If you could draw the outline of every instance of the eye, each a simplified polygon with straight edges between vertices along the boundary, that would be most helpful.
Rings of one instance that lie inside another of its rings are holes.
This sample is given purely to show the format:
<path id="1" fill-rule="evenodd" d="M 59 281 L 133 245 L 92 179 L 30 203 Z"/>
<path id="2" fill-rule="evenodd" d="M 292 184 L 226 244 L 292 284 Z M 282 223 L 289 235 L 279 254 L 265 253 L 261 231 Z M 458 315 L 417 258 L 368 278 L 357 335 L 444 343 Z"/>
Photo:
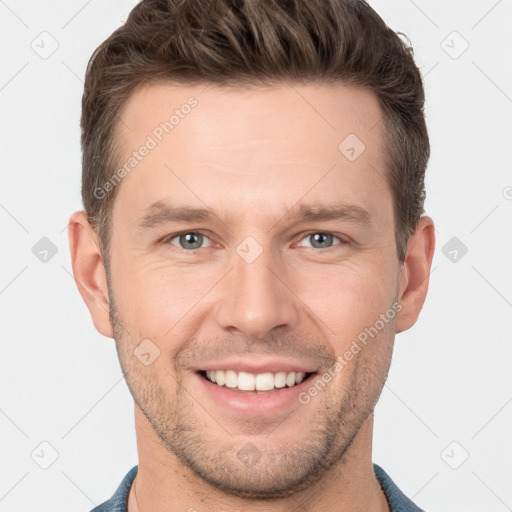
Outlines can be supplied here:
<path id="1" fill-rule="evenodd" d="M 181 248 L 187 250 L 193 250 L 200 249 L 204 241 L 207 240 L 209 243 L 209 239 L 204 235 L 200 233 L 196 232 L 185 232 L 170 236 L 165 243 L 173 245 L 177 245 Z M 176 244 L 172 242 L 177 239 L 178 243 Z M 210 244 L 206 245 L 209 246 Z"/>
<path id="2" fill-rule="evenodd" d="M 341 243 L 341 245 L 347 243 L 347 242 L 336 236 L 330 233 L 322 232 L 313 232 L 306 235 L 302 240 L 310 240 L 310 244 L 309 247 L 320 249 L 326 249 L 331 247 L 334 240 L 339 240 Z"/>

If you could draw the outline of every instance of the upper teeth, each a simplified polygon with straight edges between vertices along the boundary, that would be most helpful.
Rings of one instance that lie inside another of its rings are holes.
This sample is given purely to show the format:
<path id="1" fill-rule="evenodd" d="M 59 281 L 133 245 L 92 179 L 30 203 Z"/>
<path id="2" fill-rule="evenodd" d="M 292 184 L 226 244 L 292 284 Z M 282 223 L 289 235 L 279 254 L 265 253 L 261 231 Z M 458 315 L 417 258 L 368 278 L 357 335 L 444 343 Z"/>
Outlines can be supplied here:
<path id="1" fill-rule="evenodd" d="M 209 380 L 221 386 L 225 385 L 230 388 L 236 388 L 246 391 L 267 391 L 276 388 L 282 388 L 286 386 L 290 387 L 303 381 L 305 377 L 305 372 L 285 372 L 253 374 L 241 371 L 238 373 L 232 370 L 210 370 L 205 373 Z"/>

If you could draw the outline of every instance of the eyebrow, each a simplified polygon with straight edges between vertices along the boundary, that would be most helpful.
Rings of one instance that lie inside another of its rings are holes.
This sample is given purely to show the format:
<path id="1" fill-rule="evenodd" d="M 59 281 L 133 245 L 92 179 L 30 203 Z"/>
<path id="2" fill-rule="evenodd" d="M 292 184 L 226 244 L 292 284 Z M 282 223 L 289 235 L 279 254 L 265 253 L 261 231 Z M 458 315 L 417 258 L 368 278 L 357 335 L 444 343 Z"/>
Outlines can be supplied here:
<path id="1" fill-rule="evenodd" d="M 341 204 L 329 206 L 315 206 L 301 205 L 296 213 L 291 208 L 283 218 L 288 221 L 295 218 L 299 221 L 319 221 L 342 220 L 361 224 L 365 225 L 369 225 L 373 223 L 370 213 L 363 208 L 357 205 Z"/>
<path id="2" fill-rule="evenodd" d="M 207 209 L 199 209 L 184 207 L 172 207 L 162 202 L 158 201 L 147 208 L 148 212 L 136 223 L 141 229 L 150 229 L 166 223 L 177 222 L 191 223 L 192 222 L 212 220 L 215 216 L 213 212 Z"/>
<path id="3" fill-rule="evenodd" d="M 373 224 L 372 218 L 369 212 L 363 208 L 357 205 L 347 204 L 343 204 L 324 206 L 306 205 L 302 204 L 297 208 L 292 208 L 274 224 L 274 226 L 283 221 L 288 221 L 295 220 L 296 222 L 341 220 L 359 224 L 366 226 Z M 141 229 L 151 229 L 167 223 L 187 223 L 211 221 L 219 217 L 212 210 L 201 208 L 179 207 L 173 207 L 160 201 L 158 201 L 147 208 L 148 212 L 137 221 L 137 226 Z"/>

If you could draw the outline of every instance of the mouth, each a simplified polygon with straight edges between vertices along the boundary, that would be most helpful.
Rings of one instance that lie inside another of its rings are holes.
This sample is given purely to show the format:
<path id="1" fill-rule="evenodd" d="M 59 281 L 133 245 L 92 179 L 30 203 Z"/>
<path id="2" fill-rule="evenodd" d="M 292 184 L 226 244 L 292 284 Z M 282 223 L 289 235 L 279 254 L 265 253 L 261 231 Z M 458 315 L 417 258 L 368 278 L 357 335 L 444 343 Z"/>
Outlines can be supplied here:
<path id="1" fill-rule="evenodd" d="M 231 391 L 246 394 L 265 394 L 274 393 L 284 389 L 293 388 L 311 379 L 318 372 L 287 372 L 283 371 L 275 372 L 252 373 L 243 371 L 237 371 L 230 369 L 224 370 L 200 370 L 197 372 L 203 379 L 221 388 L 225 388 Z"/>
<path id="2" fill-rule="evenodd" d="M 221 415 L 234 421 L 257 418 L 272 421 L 298 413 L 304 405 L 300 400 L 300 396 L 318 379 L 321 366 L 314 360 L 297 360 L 281 358 L 264 358 L 253 355 L 251 359 L 235 356 L 219 361 L 205 361 L 192 368 L 193 382 L 199 399 L 204 398 L 213 412 L 217 407 Z"/>

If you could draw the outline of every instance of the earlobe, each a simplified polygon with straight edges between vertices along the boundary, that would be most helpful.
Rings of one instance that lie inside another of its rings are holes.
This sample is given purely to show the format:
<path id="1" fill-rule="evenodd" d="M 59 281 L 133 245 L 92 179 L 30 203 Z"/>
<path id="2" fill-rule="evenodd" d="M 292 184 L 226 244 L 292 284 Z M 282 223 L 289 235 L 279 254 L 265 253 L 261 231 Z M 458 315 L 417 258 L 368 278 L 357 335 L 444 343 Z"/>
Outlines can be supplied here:
<path id="1" fill-rule="evenodd" d="M 417 320 L 426 298 L 435 246 L 435 235 L 434 224 L 431 218 L 423 215 L 418 222 L 416 230 L 409 238 L 406 258 L 401 270 L 399 282 L 399 301 L 402 307 L 397 317 L 396 326 L 396 333 L 402 332 L 413 326 Z"/>
<path id="2" fill-rule="evenodd" d="M 113 331 L 109 313 L 108 292 L 105 270 L 97 236 L 89 222 L 85 211 L 74 212 L 68 223 L 68 234 L 73 274 L 79 291 L 90 312 L 94 324 L 97 330 L 106 337 L 113 338 Z"/>

